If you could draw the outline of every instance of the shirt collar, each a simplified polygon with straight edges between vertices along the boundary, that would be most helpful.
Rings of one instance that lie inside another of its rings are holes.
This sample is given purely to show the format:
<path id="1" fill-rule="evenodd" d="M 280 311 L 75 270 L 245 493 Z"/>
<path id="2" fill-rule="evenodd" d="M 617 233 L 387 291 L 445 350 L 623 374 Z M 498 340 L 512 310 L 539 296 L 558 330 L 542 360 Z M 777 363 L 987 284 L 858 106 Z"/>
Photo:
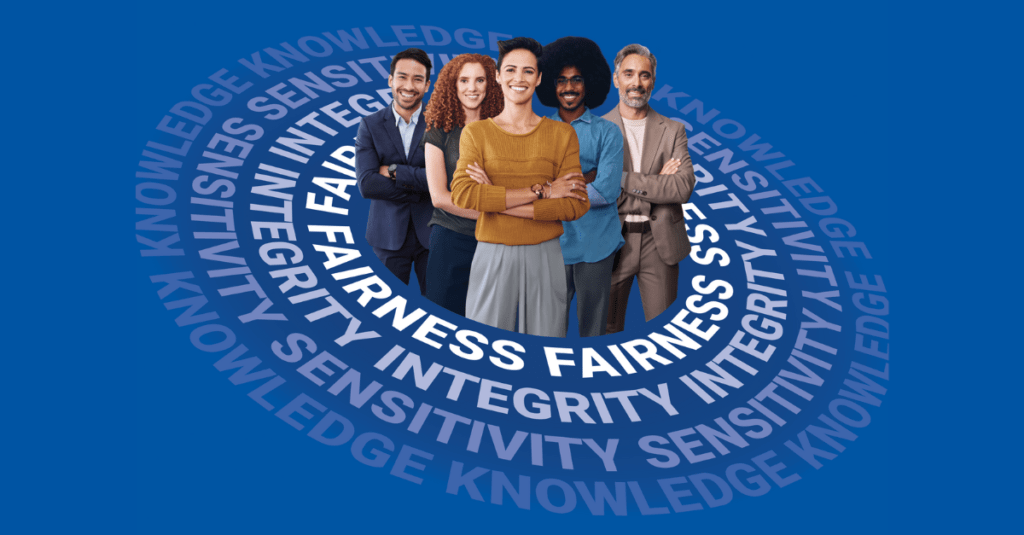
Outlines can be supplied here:
<path id="1" fill-rule="evenodd" d="M 578 118 L 571 122 L 575 123 L 577 121 L 582 121 L 589 124 L 592 123 L 594 116 L 589 109 L 585 107 L 584 113 Z M 557 121 L 562 121 L 557 110 L 550 118 Z"/>
<path id="2" fill-rule="evenodd" d="M 409 124 L 410 126 L 414 126 L 418 123 L 418 119 L 424 107 L 422 101 L 421 102 L 416 111 L 414 111 L 411 117 Z M 404 122 L 404 119 L 400 116 L 395 107 L 394 100 L 391 105 L 392 110 L 395 117 L 397 127 L 401 123 L 399 122 Z"/>

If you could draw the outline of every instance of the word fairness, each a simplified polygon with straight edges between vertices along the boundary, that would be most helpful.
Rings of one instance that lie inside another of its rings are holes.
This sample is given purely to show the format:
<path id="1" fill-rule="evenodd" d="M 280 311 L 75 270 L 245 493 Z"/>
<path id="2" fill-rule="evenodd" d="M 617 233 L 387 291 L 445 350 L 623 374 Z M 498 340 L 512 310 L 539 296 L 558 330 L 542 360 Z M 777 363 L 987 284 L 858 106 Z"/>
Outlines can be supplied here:
<path id="1" fill-rule="evenodd" d="M 319 260 L 334 280 L 341 282 L 341 291 L 351 295 L 359 306 L 369 309 L 375 318 L 390 319 L 390 326 L 400 332 L 412 331 L 411 337 L 434 349 L 446 348 L 453 354 L 468 361 L 484 359 L 502 370 L 515 371 L 524 369 L 526 348 L 512 340 L 491 340 L 482 333 L 460 327 L 418 308 L 408 311 L 408 300 L 397 294 L 374 270 L 374 262 L 362 263 L 363 253 L 358 249 L 350 225 L 307 225 L 313 235 L 323 237 L 313 240 L 313 249 L 323 255 Z M 274 206 L 251 204 L 252 211 L 280 214 L 284 222 L 253 222 L 254 239 L 280 239 L 283 229 L 285 241 L 270 241 L 260 247 L 260 256 L 267 265 L 275 268 L 268 274 L 278 282 L 278 289 L 293 304 L 306 307 L 305 316 L 308 321 L 335 320 L 340 316 L 348 321 L 346 332 L 335 340 L 340 347 L 355 341 L 381 337 L 376 331 L 360 330 L 362 323 L 349 310 L 351 303 L 342 304 L 319 280 L 299 247 L 294 244 L 295 234 L 291 211 L 295 173 L 279 176 L 266 172 L 257 174 L 253 194 L 277 198 Z M 655 370 L 655 364 L 665 366 L 681 359 L 710 340 L 719 329 L 713 323 L 727 316 L 727 306 L 713 298 L 728 299 L 733 293 L 731 286 L 722 280 L 707 281 L 704 276 L 696 276 L 691 283 L 696 294 L 687 299 L 686 307 L 662 327 L 663 331 L 651 333 L 648 337 L 608 346 L 604 357 L 595 348 L 583 348 L 578 369 L 584 379 L 602 373 L 615 376 Z M 354 168 L 354 146 L 341 146 L 321 165 L 345 176 L 339 177 L 313 177 L 312 182 L 320 191 L 307 191 L 305 209 L 343 217 L 350 212 L 343 204 L 351 200 L 356 184 Z M 559 377 L 569 349 L 552 347 L 544 349 L 550 374 Z M 271 169 L 261 164 L 261 170 Z"/>

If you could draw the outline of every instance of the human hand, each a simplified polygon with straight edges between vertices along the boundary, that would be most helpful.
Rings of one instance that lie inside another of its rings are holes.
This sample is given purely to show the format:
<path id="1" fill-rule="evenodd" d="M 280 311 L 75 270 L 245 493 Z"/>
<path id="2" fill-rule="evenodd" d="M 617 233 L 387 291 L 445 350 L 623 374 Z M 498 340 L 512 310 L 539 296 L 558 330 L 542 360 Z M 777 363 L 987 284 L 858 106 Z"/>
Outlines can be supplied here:
<path id="1" fill-rule="evenodd" d="M 587 184 L 593 183 L 596 178 L 597 173 L 597 169 L 593 169 L 593 170 L 583 174 L 584 179 Z"/>
<path id="2" fill-rule="evenodd" d="M 576 172 L 570 172 L 555 179 L 552 183 L 562 182 L 572 180 L 580 180 L 584 178 L 583 174 Z"/>
<path id="3" fill-rule="evenodd" d="M 587 200 L 586 193 L 586 184 L 578 178 L 562 180 L 557 180 L 546 187 L 544 197 L 553 199 L 562 198 L 573 198 L 584 201 Z"/>
<path id="4" fill-rule="evenodd" d="M 675 174 L 678 170 L 681 164 L 681 160 L 677 158 L 674 158 L 667 161 L 664 165 L 659 174 Z"/>
<path id="5" fill-rule="evenodd" d="M 382 165 L 379 170 L 379 174 L 380 174 L 386 177 L 391 178 L 388 170 L 390 166 L 388 165 Z M 394 180 L 393 177 L 392 180 Z"/>
<path id="6" fill-rule="evenodd" d="M 476 162 L 475 162 L 467 167 L 467 172 L 471 178 L 480 184 L 489 185 L 493 185 L 483 168 Z"/>

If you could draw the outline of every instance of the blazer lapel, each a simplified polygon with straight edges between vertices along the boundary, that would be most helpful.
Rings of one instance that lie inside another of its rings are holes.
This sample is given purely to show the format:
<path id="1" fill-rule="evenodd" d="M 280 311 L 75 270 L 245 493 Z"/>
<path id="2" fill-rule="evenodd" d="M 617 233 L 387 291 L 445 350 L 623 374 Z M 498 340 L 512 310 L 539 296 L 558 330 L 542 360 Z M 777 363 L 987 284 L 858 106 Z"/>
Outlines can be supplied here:
<path id="1" fill-rule="evenodd" d="M 393 110 L 388 108 L 387 111 L 384 115 L 384 128 L 387 132 L 396 150 L 396 153 L 401 160 L 400 163 L 404 164 L 407 162 L 407 158 L 405 154 L 404 146 L 396 121 Z"/>
<path id="2" fill-rule="evenodd" d="M 407 160 L 412 161 L 412 157 L 420 148 L 420 143 L 425 131 L 425 121 L 422 111 L 414 129 L 414 131 Z M 425 106 L 422 103 L 421 106 Z M 402 150 L 404 151 L 404 146 Z"/>
<path id="3" fill-rule="evenodd" d="M 617 106 L 605 117 L 618 126 L 623 137 L 624 159 L 624 171 L 629 172 L 638 172 L 638 170 L 633 169 L 631 153 L 627 136 L 621 116 L 618 111 Z"/>
<path id="4" fill-rule="evenodd" d="M 659 150 L 661 139 L 666 130 L 664 123 L 665 117 L 657 113 L 650 108 L 647 117 L 647 123 L 645 127 L 643 152 L 641 160 L 642 173 L 647 174 L 654 174 L 655 158 Z"/>

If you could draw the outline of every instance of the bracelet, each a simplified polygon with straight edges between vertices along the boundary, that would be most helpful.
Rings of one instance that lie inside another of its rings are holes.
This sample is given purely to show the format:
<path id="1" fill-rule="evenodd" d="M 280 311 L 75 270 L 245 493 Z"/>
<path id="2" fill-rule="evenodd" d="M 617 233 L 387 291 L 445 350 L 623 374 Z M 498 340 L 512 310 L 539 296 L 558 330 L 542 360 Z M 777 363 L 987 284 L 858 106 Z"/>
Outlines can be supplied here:
<path id="1" fill-rule="evenodd" d="M 530 188 L 533 193 L 537 195 L 537 199 L 540 200 L 544 198 L 544 196 L 543 185 L 535 185 L 540 187 L 534 191 L 534 186 Z"/>

